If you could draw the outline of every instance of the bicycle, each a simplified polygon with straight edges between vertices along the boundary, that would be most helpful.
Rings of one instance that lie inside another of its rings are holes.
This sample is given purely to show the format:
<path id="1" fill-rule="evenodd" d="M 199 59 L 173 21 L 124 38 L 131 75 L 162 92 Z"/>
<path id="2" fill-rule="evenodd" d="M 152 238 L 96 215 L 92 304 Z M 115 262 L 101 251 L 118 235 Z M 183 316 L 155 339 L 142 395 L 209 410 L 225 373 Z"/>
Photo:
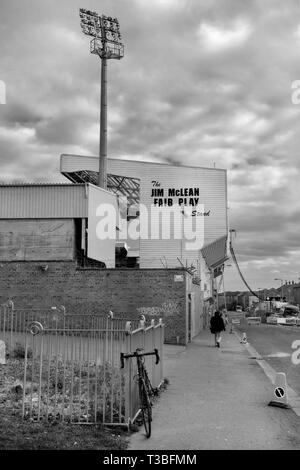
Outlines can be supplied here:
<path id="1" fill-rule="evenodd" d="M 141 353 L 142 349 L 137 348 L 134 353 L 128 354 L 122 353 L 120 354 L 121 364 L 121 368 L 124 368 L 124 359 L 133 358 L 135 357 L 137 360 L 138 374 L 138 382 L 140 403 L 140 407 L 142 418 L 146 433 L 146 437 L 149 438 L 151 435 L 152 407 L 151 397 L 158 395 L 158 389 L 153 387 L 149 379 L 147 371 L 144 364 L 144 356 L 156 355 L 156 364 L 158 364 L 160 359 L 159 354 L 157 349 L 155 349 L 151 352 Z"/>

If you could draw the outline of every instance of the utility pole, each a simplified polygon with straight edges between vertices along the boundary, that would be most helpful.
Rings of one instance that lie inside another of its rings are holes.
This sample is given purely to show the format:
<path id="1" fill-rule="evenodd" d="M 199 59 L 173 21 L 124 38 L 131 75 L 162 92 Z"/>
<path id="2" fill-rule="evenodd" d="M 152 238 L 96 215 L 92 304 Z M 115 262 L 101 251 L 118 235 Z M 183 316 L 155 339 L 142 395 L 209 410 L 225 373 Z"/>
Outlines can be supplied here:
<path id="1" fill-rule="evenodd" d="M 99 154 L 99 168 L 98 185 L 107 190 L 107 59 L 116 59 L 120 60 L 124 55 L 124 46 L 121 42 L 121 35 L 119 29 L 119 23 L 117 19 L 103 15 L 99 15 L 95 12 L 81 8 L 79 14 L 81 21 L 81 26 L 83 33 L 94 38 L 90 43 L 90 52 L 99 56 L 101 60 L 101 87 L 100 110 L 100 131 Z"/>
<path id="2" fill-rule="evenodd" d="M 224 263 L 223 272 L 223 287 L 224 297 L 224 301 L 226 312 L 227 310 L 227 301 L 226 297 L 225 282 L 225 267 L 229 267 L 233 266 L 230 264 L 225 265 Z"/>
<path id="3" fill-rule="evenodd" d="M 224 272 L 223 274 L 223 286 L 224 302 L 224 307 L 227 313 L 227 309 L 226 296 L 225 285 Z"/>

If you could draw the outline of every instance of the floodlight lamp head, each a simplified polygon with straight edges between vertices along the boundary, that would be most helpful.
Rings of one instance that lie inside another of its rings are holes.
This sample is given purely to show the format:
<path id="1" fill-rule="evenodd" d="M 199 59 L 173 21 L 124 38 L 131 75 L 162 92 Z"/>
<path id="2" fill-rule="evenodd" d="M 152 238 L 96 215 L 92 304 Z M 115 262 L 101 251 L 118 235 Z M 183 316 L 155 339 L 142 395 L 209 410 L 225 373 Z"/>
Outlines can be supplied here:
<path id="1" fill-rule="evenodd" d="M 99 16 L 96 12 L 88 10 L 81 8 L 79 11 L 80 18 L 81 17 L 89 16 L 92 17 L 97 17 Z"/>
<path id="2" fill-rule="evenodd" d="M 95 12 L 84 9 L 80 9 L 79 12 L 81 23 L 80 23 L 83 33 L 94 38 L 91 42 L 90 47 L 90 52 L 97 55 L 101 58 L 112 59 L 121 59 L 124 55 L 124 46 L 121 42 L 121 36 L 119 28 L 119 22 L 117 18 L 113 18 L 105 15 L 99 15 Z"/>

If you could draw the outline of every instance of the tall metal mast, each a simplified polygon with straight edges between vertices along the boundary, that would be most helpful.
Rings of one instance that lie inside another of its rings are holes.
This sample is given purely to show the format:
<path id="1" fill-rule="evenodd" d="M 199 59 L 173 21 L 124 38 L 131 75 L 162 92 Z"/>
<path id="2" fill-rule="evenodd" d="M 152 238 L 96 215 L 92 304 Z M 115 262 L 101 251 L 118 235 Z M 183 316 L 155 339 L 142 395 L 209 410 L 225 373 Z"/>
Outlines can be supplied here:
<path id="1" fill-rule="evenodd" d="M 80 9 L 81 26 L 83 33 L 92 37 L 90 44 L 90 52 L 99 56 L 101 60 L 101 88 L 100 111 L 100 134 L 99 157 L 99 170 L 98 185 L 107 190 L 107 59 L 121 59 L 124 55 L 124 46 L 121 42 L 121 35 L 119 29 L 119 23 L 117 19 L 103 15 L 99 15 L 95 12 L 84 9 Z"/>

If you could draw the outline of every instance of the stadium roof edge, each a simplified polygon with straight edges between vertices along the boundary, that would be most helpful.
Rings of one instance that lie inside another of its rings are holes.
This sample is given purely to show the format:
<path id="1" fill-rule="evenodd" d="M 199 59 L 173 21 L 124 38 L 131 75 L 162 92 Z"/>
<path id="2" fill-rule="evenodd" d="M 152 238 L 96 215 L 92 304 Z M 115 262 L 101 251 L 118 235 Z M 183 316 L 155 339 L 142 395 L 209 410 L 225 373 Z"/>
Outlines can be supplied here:
<path id="1" fill-rule="evenodd" d="M 194 168 L 217 171 L 222 171 L 227 172 L 227 169 L 221 168 L 215 168 L 199 166 L 191 165 L 183 165 L 179 163 L 169 163 L 149 161 L 145 161 L 120 158 L 116 158 L 108 157 L 108 160 L 118 160 L 120 161 L 141 164 L 149 164 L 167 166 L 171 166 L 181 168 L 181 167 L 186 168 Z M 99 159 L 99 156 L 85 155 L 70 154 L 64 153 L 60 155 L 60 171 L 62 171 L 62 161 L 63 157 L 69 157 L 95 159 Z"/>

